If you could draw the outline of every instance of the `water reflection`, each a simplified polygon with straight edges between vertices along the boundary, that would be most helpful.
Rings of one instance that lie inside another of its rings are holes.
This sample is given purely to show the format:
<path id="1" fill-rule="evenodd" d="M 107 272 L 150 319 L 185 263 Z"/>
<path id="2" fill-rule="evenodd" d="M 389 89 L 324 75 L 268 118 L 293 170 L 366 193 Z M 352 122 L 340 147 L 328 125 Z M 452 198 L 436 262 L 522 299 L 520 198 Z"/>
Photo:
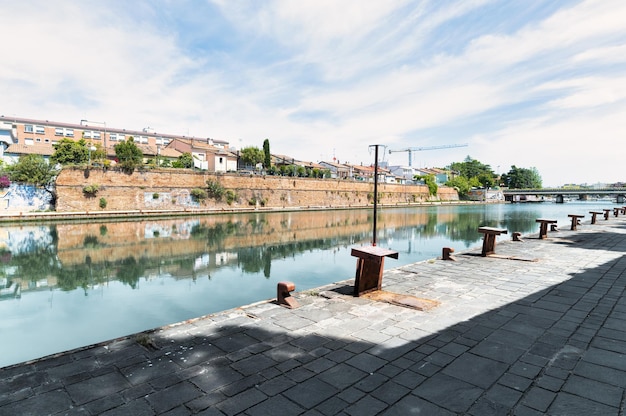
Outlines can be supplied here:
<path id="1" fill-rule="evenodd" d="M 238 214 L 170 220 L 102 223 L 75 223 L 1 228 L 0 275 L 7 281 L 19 281 L 23 290 L 44 286 L 55 286 L 67 291 L 117 280 L 135 289 L 141 278 L 165 272 L 177 278 L 196 278 L 200 274 L 208 274 L 222 267 L 238 268 L 244 275 L 261 273 L 266 279 L 271 276 L 272 260 L 292 257 L 317 250 L 331 250 L 336 247 L 367 244 L 371 241 L 371 210 L 348 211 Z M 536 227 L 535 219 L 543 216 L 539 205 L 522 207 L 507 205 L 490 206 L 454 206 L 405 209 L 387 209 L 380 212 L 378 236 L 379 243 L 409 254 L 411 242 L 439 237 L 467 248 L 475 244 L 481 239 L 476 230 L 480 226 L 503 227 L 524 233 L 533 232 Z"/>
<path id="2" fill-rule="evenodd" d="M 353 278 L 355 259 L 349 255 L 352 247 L 371 243 L 372 210 L 349 211 L 229 214 L 191 218 L 126 222 L 78 223 L 0 227 L 0 326 L 0 333 L 12 343 L 0 345 L 0 366 L 120 336 L 273 297 L 278 280 L 291 280 L 301 290 Z M 379 210 L 377 244 L 397 250 L 401 258 L 385 263 L 388 268 L 437 257 L 445 246 L 460 250 L 480 244 L 479 226 L 494 226 L 524 233 L 537 232 L 535 218 L 553 215 L 567 222 L 567 215 L 554 209 L 572 210 L 572 206 L 556 207 L 552 205 L 531 205 L 449 206 Z M 596 208 L 586 206 L 573 213 Z M 59 337 L 60 332 L 71 336 Z"/>

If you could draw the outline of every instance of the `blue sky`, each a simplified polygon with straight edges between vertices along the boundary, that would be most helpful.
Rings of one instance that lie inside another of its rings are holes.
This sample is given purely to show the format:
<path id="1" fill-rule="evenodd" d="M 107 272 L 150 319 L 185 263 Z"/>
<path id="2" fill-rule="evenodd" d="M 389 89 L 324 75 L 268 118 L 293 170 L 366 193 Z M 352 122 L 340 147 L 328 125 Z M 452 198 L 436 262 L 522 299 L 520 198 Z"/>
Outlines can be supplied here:
<path id="1" fill-rule="evenodd" d="M 152 1 L 38 0 L 22 1 L 0 0 L 2 15 L 3 62 L 0 66 L 0 114 L 77 123 L 82 119 L 106 122 L 107 126 L 131 129 L 153 128 L 158 132 L 228 140 L 234 147 L 258 146 L 269 138 L 272 152 L 308 161 L 333 160 L 358 164 L 373 164 L 370 144 L 383 144 L 389 150 L 464 144 L 468 147 L 413 152 L 413 167 L 442 167 L 469 156 L 491 166 L 497 173 L 505 173 L 513 166 L 538 169 L 546 187 L 570 183 L 625 182 L 626 113 L 626 4 L 623 0 L 563 1 L 508 0 L 420 1 L 317 0 L 247 1 L 156 0 Z M 408 164 L 408 152 L 381 153 L 389 164 Z"/>

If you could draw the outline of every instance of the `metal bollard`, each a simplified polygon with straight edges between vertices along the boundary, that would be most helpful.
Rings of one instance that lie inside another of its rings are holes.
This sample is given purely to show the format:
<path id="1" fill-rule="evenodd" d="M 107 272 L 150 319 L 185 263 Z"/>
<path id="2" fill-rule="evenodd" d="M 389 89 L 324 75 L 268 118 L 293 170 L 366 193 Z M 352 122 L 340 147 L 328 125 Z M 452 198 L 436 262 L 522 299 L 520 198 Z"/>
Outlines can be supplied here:
<path id="1" fill-rule="evenodd" d="M 524 241 L 521 238 L 521 233 L 519 232 L 514 232 L 512 235 L 513 238 L 511 239 L 514 241 Z"/>
<path id="2" fill-rule="evenodd" d="M 444 247 L 442 250 L 442 259 L 445 260 L 450 260 L 455 261 L 456 259 L 451 256 L 451 252 L 452 254 L 454 251 L 454 249 L 449 247 Z"/>
<path id="3" fill-rule="evenodd" d="M 279 282 L 277 285 L 277 303 L 280 305 L 285 306 L 292 309 L 299 307 L 297 301 L 291 296 L 290 292 L 295 291 L 295 284 L 291 282 Z"/>

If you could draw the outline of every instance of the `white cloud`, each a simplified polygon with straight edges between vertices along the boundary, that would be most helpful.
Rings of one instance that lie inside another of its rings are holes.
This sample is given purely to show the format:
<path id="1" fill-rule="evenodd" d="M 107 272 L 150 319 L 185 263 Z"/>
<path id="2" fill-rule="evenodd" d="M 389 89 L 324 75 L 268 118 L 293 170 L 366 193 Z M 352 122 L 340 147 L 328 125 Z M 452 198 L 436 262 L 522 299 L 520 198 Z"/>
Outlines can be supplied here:
<path id="1" fill-rule="evenodd" d="M 259 145 L 268 137 L 275 152 L 309 160 L 336 157 L 353 162 L 371 162 L 368 145 L 381 142 L 397 148 L 470 142 L 469 148 L 423 153 L 414 158 L 422 164 L 442 166 L 469 155 L 503 171 L 511 165 L 537 167 L 547 184 L 576 181 L 623 180 L 614 152 L 607 156 L 604 146 L 587 146 L 590 136 L 619 147 L 625 119 L 626 71 L 626 3 L 617 0 L 566 2 L 554 13 L 528 12 L 525 22 L 507 25 L 507 1 L 436 2 L 403 0 L 384 2 L 342 1 L 279 1 L 247 2 L 218 1 L 201 4 L 172 2 L 60 1 L 3 2 L 4 18 L 0 36 L 17 40 L 4 43 L 5 60 L 0 68 L 3 112 L 20 116 L 74 122 L 82 118 L 105 121 L 112 126 L 136 130 L 149 125 L 159 131 L 230 140 L 233 145 Z M 398 163 L 406 163 L 405 153 L 386 156 Z M 546 6 L 541 0 L 528 6 L 533 11 Z M 573 171 L 574 161 L 587 167 Z"/>

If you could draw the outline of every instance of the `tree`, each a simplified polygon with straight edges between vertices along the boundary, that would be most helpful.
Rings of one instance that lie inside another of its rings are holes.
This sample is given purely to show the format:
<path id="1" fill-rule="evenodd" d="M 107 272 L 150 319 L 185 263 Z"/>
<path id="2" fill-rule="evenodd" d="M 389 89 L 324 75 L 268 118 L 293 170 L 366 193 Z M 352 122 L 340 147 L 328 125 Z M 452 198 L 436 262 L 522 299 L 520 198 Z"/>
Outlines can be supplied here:
<path id="1" fill-rule="evenodd" d="M 271 166 L 271 157 L 269 139 L 265 139 L 263 143 L 264 160 L 263 163 L 264 168 L 267 169 Z"/>
<path id="2" fill-rule="evenodd" d="M 471 191 L 471 187 L 470 183 L 468 179 L 462 176 L 458 176 L 446 182 L 446 186 L 452 187 L 452 188 L 456 189 L 460 197 L 467 195 Z"/>
<path id="3" fill-rule="evenodd" d="M 470 179 L 474 177 L 479 178 L 479 182 L 481 177 L 484 179 L 491 178 L 495 178 L 495 175 L 490 166 L 482 163 L 477 160 L 473 159 L 468 155 L 463 162 L 455 162 L 450 165 L 450 170 L 458 172 L 460 176 Z"/>
<path id="4" fill-rule="evenodd" d="M 185 168 L 189 169 L 194 167 L 194 161 L 192 156 L 190 152 L 186 152 L 182 154 L 181 154 L 176 161 L 172 163 L 172 167 L 177 168 Z"/>
<path id="5" fill-rule="evenodd" d="M 85 140 L 81 139 L 77 141 L 67 138 L 63 138 L 62 140 L 55 144 L 53 146 L 55 150 L 50 159 L 53 163 L 57 163 L 63 165 L 79 165 L 84 164 L 88 161 L 89 153 Z"/>
<path id="6" fill-rule="evenodd" d="M 504 185 L 512 189 L 525 189 L 532 188 L 536 189 L 542 187 L 542 180 L 537 169 L 533 167 L 529 168 L 518 168 L 514 165 L 512 165 L 508 173 L 502 175 L 501 179 Z"/>
<path id="7" fill-rule="evenodd" d="M 114 148 L 118 161 L 123 169 L 132 172 L 136 167 L 141 165 L 143 160 L 143 154 L 141 150 L 137 147 L 132 136 L 125 141 L 116 144 Z"/>
<path id="8" fill-rule="evenodd" d="M 416 175 L 414 176 L 414 180 L 420 180 L 424 181 L 425 185 L 428 187 L 430 196 L 435 196 L 437 195 L 438 187 L 435 176 L 431 174 L 432 175 Z"/>
<path id="9" fill-rule="evenodd" d="M 264 158 L 264 154 L 259 148 L 255 147 L 247 147 L 240 150 L 242 151 L 240 156 L 243 163 L 248 166 L 256 166 L 258 164 L 263 162 Z"/>
<path id="10" fill-rule="evenodd" d="M 54 188 L 55 180 L 59 172 L 53 165 L 48 163 L 41 155 L 31 154 L 21 156 L 15 164 L 7 166 L 6 170 L 9 176 L 12 181 L 41 187 L 51 195 L 51 204 L 53 207 L 56 203 L 56 192 Z"/>
<path id="11" fill-rule="evenodd" d="M 460 180 L 452 180 L 447 182 L 446 185 L 455 187 L 460 196 L 466 195 L 472 187 L 480 187 L 489 188 L 494 186 L 496 176 L 491 167 L 467 156 L 463 162 L 457 162 L 453 163 L 449 166 L 449 170 L 457 172 L 459 176 L 454 179 L 464 178 L 466 183 Z M 465 191 L 466 186 L 469 188 Z"/>

